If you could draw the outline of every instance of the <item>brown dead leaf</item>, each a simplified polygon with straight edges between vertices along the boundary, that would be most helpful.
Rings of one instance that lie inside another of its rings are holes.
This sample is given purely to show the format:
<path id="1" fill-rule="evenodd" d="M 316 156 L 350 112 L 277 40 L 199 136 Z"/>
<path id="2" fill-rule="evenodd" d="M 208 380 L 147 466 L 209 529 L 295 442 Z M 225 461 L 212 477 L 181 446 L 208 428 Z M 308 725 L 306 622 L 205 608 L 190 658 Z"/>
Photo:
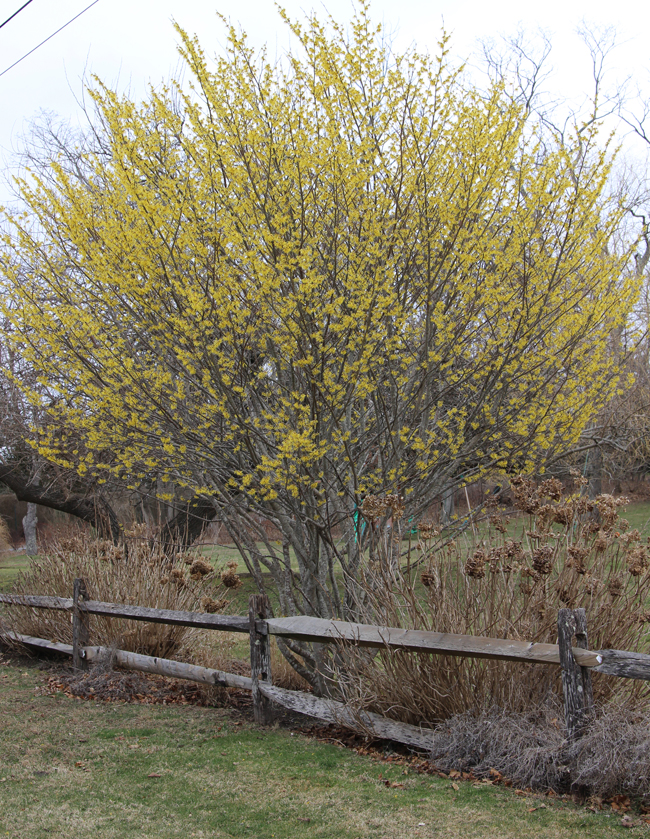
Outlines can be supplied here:
<path id="1" fill-rule="evenodd" d="M 146 777 L 153 778 L 157 778 L 162 777 L 162 774 L 158 773 L 151 773 Z"/>
<path id="2" fill-rule="evenodd" d="M 609 801 L 612 810 L 622 812 L 629 810 L 631 803 L 629 797 L 621 794 L 613 796 Z"/>
<path id="3" fill-rule="evenodd" d="M 312 819 L 303 817 L 297 817 L 298 819 L 298 821 L 305 823 L 310 823 Z"/>
<path id="4" fill-rule="evenodd" d="M 457 791 L 459 790 L 459 786 L 457 783 L 453 782 L 452 783 L 451 785 L 453 789 Z"/>
<path id="5" fill-rule="evenodd" d="M 462 776 L 461 772 L 454 770 L 453 770 L 449 772 L 449 777 L 453 779 L 460 779 Z"/>

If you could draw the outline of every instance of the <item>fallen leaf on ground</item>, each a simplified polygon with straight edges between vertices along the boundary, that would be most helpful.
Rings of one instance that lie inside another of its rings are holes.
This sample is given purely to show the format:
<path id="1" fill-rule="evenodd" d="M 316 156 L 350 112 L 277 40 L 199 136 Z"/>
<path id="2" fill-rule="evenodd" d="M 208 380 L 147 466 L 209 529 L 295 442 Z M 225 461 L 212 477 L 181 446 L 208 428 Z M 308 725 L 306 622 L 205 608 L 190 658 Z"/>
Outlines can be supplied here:
<path id="1" fill-rule="evenodd" d="M 613 796 L 610 800 L 611 808 L 616 811 L 625 811 L 629 809 L 631 803 L 629 797 L 621 794 Z"/>

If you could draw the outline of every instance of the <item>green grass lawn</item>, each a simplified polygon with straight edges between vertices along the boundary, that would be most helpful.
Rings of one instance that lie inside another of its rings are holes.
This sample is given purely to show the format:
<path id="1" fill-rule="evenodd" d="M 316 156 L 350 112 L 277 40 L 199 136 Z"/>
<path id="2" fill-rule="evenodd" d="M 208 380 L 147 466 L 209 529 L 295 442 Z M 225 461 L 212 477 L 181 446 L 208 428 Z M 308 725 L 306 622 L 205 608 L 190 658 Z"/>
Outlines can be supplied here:
<path id="1" fill-rule="evenodd" d="M 13 581 L 21 571 L 28 569 L 30 558 L 27 554 L 19 553 L 10 553 L 0 554 L 0 591 L 8 591 Z"/>
<path id="2" fill-rule="evenodd" d="M 644 536 L 650 535 L 650 503 L 646 502 L 639 502 L 628 505 L 622 512 L 622 517 L 628 521 L 632 529 L 636 528 Z"/>
<path id="3" fill-rule="evenodd" d="M 623 831 L 620 816 L 608 809 L 598 814 L 567 801 L 520 794 L 500 786 L 405 772 L 403 768 L 283 729 L 259 729 L 229 709 L 91 702 L 41 692 L 47 676 L 33 662 L 4 660 L 0 665 L 0 835 L 17 839 L 121 839 L 132 836 L 141 839 L 252 837 L 256 839 L 366 839 L 396 839 L 419 838 L 508 839 L 608 837 L 622 833 L 636 839 L 649 833 L 635 816 L 636 825 Z"/>

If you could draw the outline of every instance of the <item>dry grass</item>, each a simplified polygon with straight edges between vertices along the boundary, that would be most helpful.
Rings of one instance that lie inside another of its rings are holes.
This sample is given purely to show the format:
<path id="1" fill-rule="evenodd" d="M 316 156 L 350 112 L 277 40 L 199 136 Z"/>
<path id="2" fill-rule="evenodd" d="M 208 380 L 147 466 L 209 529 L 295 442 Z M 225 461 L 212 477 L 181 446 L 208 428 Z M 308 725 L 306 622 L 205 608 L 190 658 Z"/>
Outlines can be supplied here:
<path id="1" fill-rule="evenodd" d="M 477 777 L 492 777 L 499 772 L 518 787 L 562 792 L 573 789 L 604 799 L 617 795 L 628 795 L 650 803 L 650 732 L 646 718 L 633 709 L 612 703 L 600 708 L 579 742 L 569 746 L 563 733 L 561 704 L 551 701 L 541 708 L 519 714 L 495 708 L 478 715 L 467 713 L 453 717 L 437 729 L 431 759 L 444 770 L 470 771 Z"/>
<path id="2" fill-rule="evenodd" d="M 419 581 L 397 569 L 389 546 L 382 550 L 381 541 L 365 579 L 358 609 L 366 623 L 472 635 L 556 643 L 558 608 L 586 608 L 590 648 L 645 649 L 648 637 L 650 581 L 648 548 L 637 531 L 629 531 L 619 512 L 624 500 L 605 495 L 592 502 L 577 492 L 565 497 L 560 483 L 553 480 L 537 485 L 522 478 L 512 483 L 517 505 L 526 515 L 520 539 L 510 538 L 501 511 L 492 509 L 488 531 L 477 544 L 450 543 L 441 549 L 431 549 L 437 535 L 432 527 L 421 526 Z M 411 723 L 435 723 L 469 711 L 479 714 L 496 705 L 521 714 L 542 704 L 550 691 L 560 692 L 558 667 L 382 651 L 374 658 L 349 648 L 335 669 L 335 677 L 345 698 L 355 708 L 375 711 Z M 600 703 L 616 697 L 646 703 L 647 691 L 643 683 L 594 675 L 594 693 Z"/>
<path id="3" fill-rule="evenodd" d="M 128 542 L 128 551 L 124 546 L 90 538 L 84 531 L 72 531 L 66 535 L 55 538 L 43 554 L 33 561 L 27 571 L 19 576 L 11 588 L 14 593 L 55 595 L 63 597 L 71 597 L 74 578 L 82 577 L 86 582 L 89 597 L 93 599 L 165 609 L 196 611 L 227 611 L 230 599 L 219 572 L 202 558 L 192 553 L 170 558 L 142 537 Z M 90 616 L 90 636 L 93 643 L 160 657 L 178 656 L 182 652 L 188 658 L 192 646 L 202 634 L 184 627 Z M 10 628 L 20 633 L 71 644 L 72 632 L 69 616 L 62 612 L 21 607 L 7 607 L 4 618 Z M 224 573 L 232 575 L 233 568 Z"/>

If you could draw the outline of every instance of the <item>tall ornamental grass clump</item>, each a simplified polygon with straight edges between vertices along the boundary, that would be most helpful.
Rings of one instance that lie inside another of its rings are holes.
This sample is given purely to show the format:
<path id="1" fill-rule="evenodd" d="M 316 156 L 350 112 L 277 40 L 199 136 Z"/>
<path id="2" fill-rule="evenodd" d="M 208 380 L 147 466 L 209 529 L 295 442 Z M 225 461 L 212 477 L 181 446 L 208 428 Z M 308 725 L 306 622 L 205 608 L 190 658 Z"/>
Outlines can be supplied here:
<path id="1" fill-rule="evenodd" d="M 19 576 L 11 592 L 18 594 L 37 594 L 72 597 L 74 578 L 84 578 L 90 599 L 164 609 L 217 612 L 228 606 L 227 590 L 241 584 L 234 564 L 220 572 L 198 554 L 190 552 L 169 558 L 159 545 L 152 544 L 143 533 L 132 534 L 126 546 L 91 538 L 85 532 L 73 532 L 64 537 L 55 538 L 44 553 L 33 561 L 28 571 Z M 190 628 L 90 615 L 90 640 L 95 645 L 115 645 L 118 649 L 167 658 L 183 649 L 188 650 L 197 631 Z M 12 606 L 5 609 L 5 621 L 10 629 L 22 634 L 68 643 L 72 643 L 72 626 L 68 612 Z"/>
<path id="2" fill-rule="evenodd" d="M 507 521 L 502 510 L 493 504 L 484 523 L 476 526 L 471 537 L 441 543 L 439 530 L 430 524 L 420 526 L 415 561 L 407 568 L 394 562 L 397 535 L 388 537 L 380 523 L 392 516 L 392 533 L 398 534 L 399 500 L 372 498 L 364 506 L 369 524 L 381 534 L 359 591 L 358 608 L 362 621 L 388 626 L 557 644 L 557 614 L 562 607 L 586 609 L 590 649 L 648 650 L 650 611 L 650 549 L 647 541 L 619 515 L 627 499 L 603 495 L 590 499 L 581 494 L 580 480 L 576 492 L 567 495 L 556 478 L 538 484 L 522 476 L 511 481 L 515 505 L 524 515 L 514 521 Z M 335 679 L 346 700 L 358 709 L 373 710 L 406 722 L 433 724 L 465 712 L 482 713 L 495 706 L 519 713 L 542 705 L 550 692 L 560 693 L 560 669 L 552 666 L 382 650 L 374 658 L 348 648 L 335 666 Z M 648 694 L 644 683 L 593 674 L 594 692 L 597 702 L 625 698 L 639 703 Z"/>

